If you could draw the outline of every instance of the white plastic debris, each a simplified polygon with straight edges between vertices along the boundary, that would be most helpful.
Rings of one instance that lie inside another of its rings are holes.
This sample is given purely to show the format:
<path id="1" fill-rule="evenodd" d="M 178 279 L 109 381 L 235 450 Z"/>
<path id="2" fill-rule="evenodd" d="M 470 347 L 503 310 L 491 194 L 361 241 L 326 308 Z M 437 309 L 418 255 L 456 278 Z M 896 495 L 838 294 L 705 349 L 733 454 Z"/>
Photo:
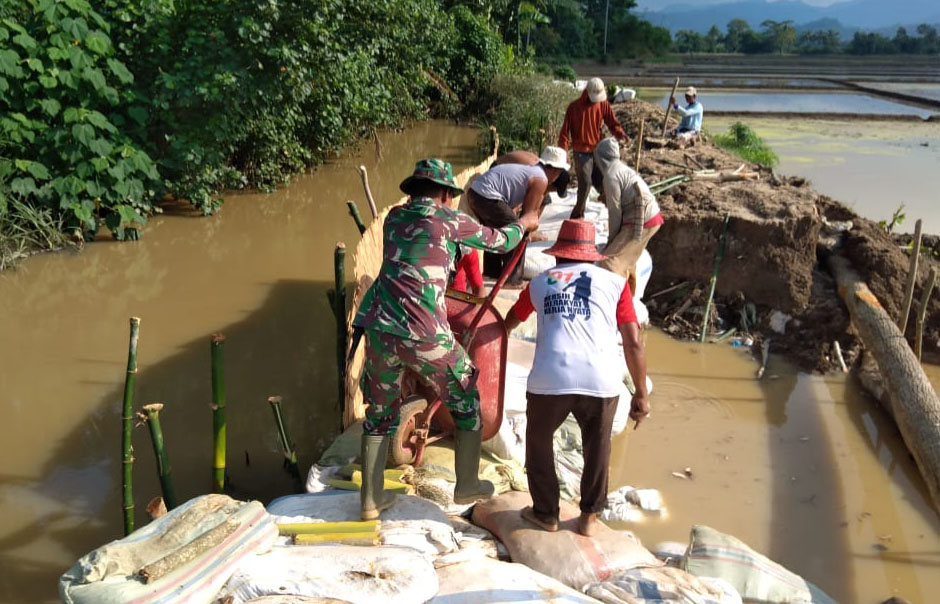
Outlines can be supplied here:
<path id="1" fill-rule="evenodd" d="M 660 493 L 655 489 L 637 489 L 631 486 L 624 486 L 608 495 L 606 509 L 601 512 L 601 519 L 609 521 L 642 522 L 648 514 L 652 514 L 664 517 L 666 513 L 666 509 Z"/>
<path id="2" fill-rule="evenodd" d="M 778 334 L 784 334 L 786 330 L 786 325 L 792 318 L 792 316 L 777 310 L 775 310 L 770 314 L 769 321 L 770 328 Z"/>

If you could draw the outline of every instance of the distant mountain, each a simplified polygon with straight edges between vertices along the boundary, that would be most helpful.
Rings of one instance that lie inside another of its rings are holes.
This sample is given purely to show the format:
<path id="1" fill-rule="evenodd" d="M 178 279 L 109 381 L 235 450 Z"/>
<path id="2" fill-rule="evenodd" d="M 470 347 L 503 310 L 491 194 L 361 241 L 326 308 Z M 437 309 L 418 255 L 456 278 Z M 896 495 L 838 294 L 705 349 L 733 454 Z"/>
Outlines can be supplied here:
<path id="1" fill-rule="evenodd" d="M 824 7 L 811 5 L 795 0 L 782 0 L 774 2 L 763 0 L 739 0 L 739 1 L 705 5 L 676 4 L 657 11 L 649 10 L 642 15 L 654 24 L 669 28 L 673 33 L 684 28 L 704 33 L 714 24 L 723 31 L 730 20 L 738 18 L 743 19 L 756 29 L 767 19 L 778 21 L 790 20 L 805 30 L 804 24 L 828 20 L 839 21 L 839 32 L 860 29 L 892 29 L 899 24 L 940 23 L 940 2 L 936 0 L 852 0 Z"/>

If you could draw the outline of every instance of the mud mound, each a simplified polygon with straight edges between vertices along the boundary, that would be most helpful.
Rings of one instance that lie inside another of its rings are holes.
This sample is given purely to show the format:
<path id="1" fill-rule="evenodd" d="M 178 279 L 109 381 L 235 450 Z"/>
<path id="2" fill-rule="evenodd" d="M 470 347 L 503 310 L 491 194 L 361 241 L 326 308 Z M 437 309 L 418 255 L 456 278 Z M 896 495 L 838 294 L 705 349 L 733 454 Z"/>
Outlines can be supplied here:
<path id="1" fill-rule="evenodd" d="M 678 336 L 697 337 L 702 322 L 707 285 L 711 277 L 724 215 L 730 215 L 724 256 L 718 275 L 712 321 L 713 333 L 733 328 L 751 334 L 756 349 L 764 338 L 772 337 L 772 351 L 783 353 L 805 370 L 827 371 L 838 367 L 832 355 L 832 343 L 838 340 L 849 365 L 858 356 L 859 346 L 831 275 L 818 261 L 817 246 L 825 221 L 852 221 L 854 227 L 842 235 L 842 251 L 854 264 L 891 316 L 897 317 L 910 260 L 899 244 L 878 226 L 811 188 L 805 179 L 780 177 L 763 167 L 747 164 L 740 158 L 703 140 L 684 150 L 668 147 L 642 150 L 639 172 L 650 185 L 670 177 L 706 169 L 729 173 L 741 167 L 761 173 L 761 180 L 723 183 L 697 180 L 676 185 L 658 196 L 666 223 L 648 245 L 656 266 L 647 291 L 647 299 L 671 287 L 676 287 L 648 303 L 653 318 L 667 331 Z M 664 111 L 640 100 L 614 105 L 615 113 L 634 143 L 644 121 L 644 137 L 658 137 L 662 130 Z M 940 294 L 932 298 L 925 328 L 924 351 L 935 355 L 940 347 Z M 914 300 L 918 300 L 932 261 L 924 255 Z M 790 317 L 782 334 L 771 329 L 771 317 L 779 328 L 783 312 Z M 633 166 L 635 148 L 624 150 L 624 159 Z M 908 335 L 914 337 L 913 317 L 909 322 Z"/>

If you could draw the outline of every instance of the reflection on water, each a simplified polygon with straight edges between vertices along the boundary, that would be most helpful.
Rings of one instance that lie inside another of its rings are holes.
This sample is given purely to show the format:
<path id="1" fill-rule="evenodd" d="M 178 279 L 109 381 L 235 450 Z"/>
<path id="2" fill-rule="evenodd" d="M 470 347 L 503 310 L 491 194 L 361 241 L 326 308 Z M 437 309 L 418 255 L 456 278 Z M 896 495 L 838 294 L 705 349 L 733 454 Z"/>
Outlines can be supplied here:
<path id="1" fill-rule="evenodd" d="M 773 118 L 746 118 L 746 123 L 768 142 L 780 158 L 779 173 L 807 177 L 818 191 L 846 204 L 863 216 L 876 221 L 888 219 L 899 205 L 905 204 L 906 220 L 898 229 L 913 233 L 913 224 L 918 217 L 924 221 L 924 232 L 940 234 L 940 206 L 937 202 L 935 170 L 940 163 L 940 122 L 919 123 L 781 119 Z M 706 113 L 705 126 L 710 132 L 723 132 L 736 119 L 728 117 L 708 117 Z"/>
<path id="2" fill-rule="evenodd" d="M 178 493 L 181 500 L 209 490 L 212 447 L 208 340 L 213 331 L 225 332 L 228 403 L 229 474 L 236 494 L 266 500 L 295 488 L 282 466 L 267 396 L 283 395 L 284 410 L 303 465 L 309 465 L 338 427 L 334 358 L 335 326 L 324 294 L 332 282 L 332 252 L 337 240 L 353 248 L 359 237 L 344 202 L 353 198 L 369 220 L 356 167 L 361 163 L 369 167 L 371 186 L 380 205 L 399 199 L 398 184 L 421 156 L 436 155 L 455 162 L 458 169 L 477 163 L 475 130 L 432 122 L 382 136 L 384 160 L 378 165 L 371 144 L 348 154 L 274 194 L 233 194 L 217 216 L 205 219 L 168 216 L 154 219 L 139 243 L 92 243 L 82 253 L 36 256 L 14 272 L 0 273 L 0 394 L 2 455 L 0 464 L 0 602 L 30 602 L 54 599 L 56 578 L 81 554 L 120 535 L 119 467 L 120 406 L 127 351 L 128 316 L 141 316 L 137 403 L 164 402 L 163 426 Z M 135 429 L 135 488 L 139 525 L 146 502 L 159 492 L 148 434 Z"/>
<path id="3" fill-rule="evenodd" d="M 927 109 L 857 93 L 784 91 L 780 90 L 744 91 L 711 90 L 704 88 L 698 91 L 698 98 L 705 107 L 707 116 L 709 111 L 730 112 L 734 111 L 770 113 L 831 113 L 887 115 L 916 115 L 923 118 L 935 114 L 936 110 Z M 639 98 L 646 101 L 665 107 L 670 90 L 646 88 L 640 91 Z M 678 101 L 682 101 L 681 90 L 677 92 Z"/>

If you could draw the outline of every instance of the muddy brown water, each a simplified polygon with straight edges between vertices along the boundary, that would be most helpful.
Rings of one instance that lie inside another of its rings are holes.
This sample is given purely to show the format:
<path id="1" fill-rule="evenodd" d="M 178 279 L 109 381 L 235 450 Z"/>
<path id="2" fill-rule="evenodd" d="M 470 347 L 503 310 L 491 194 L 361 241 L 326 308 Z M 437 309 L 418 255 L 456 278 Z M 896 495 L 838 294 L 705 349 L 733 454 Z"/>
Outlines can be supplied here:
<path id="1" fill-rule="evenodd" d="M 54 601 L 56 578 L 82 554 L 120 535 L 120 402 L 126 359 L 128 316 L 142 317 L 137 402 L 165 402 L 163 421 L 169 455 L 181 500 L 207 491 L 210 479 L 211 441 L 208 340 L 212 332 L 225 332 L 229 415 L 229 472 L 234 493 L 266 501 L 296 488 L 282 466 L 267 397 L 279 393 L 304 468 L 336 433 L 334 346 L 335 327 L 324 296 L 332 281 L 332 254 L 335 241 L 346 241 L 351 253 L 358 236 L 343 201 L 354 198 L 367 216 L 355 167 L 364 162 L 380 204 L 398 199 L 397 185 L 419 156 L 439 155 L 463 168 L 477 161 L 474 130 L 429 122 L 403 132 L 383 134 L 384 160 L 377 166 L 371 144 L 351 152 L 275 194 L 233 194 L 217 216 L 207 219 L 167 216 L 154 220 L 139 243 L 92 243 L 83 252 L 39 256 L 0 276 L 0 443 L 0 602 Z M 616 441 L 610 488 L 627 484 L 659 488 L 665 497 L 669 515 L 632 527 L 649 546 L 661 540 L 686 541 L 692 523 L 708 524 L 737 536 L 820 585 L 844 602 L 877 602 L 894 593 L 924 603 L 940 589 L 940 526 L 896 430 L 876 405 L 843 378 L 801 375 L 772 357 L 766 381 L 754 381 L 755 362 L 730 346 L 701 346 L 674 341 L 653 330 L 648 339 L 650 372 L 655 383 L 653 419 Z M 143 505 L 159 491 L 147 433 L 137 428 L 134 438 L 138 524 L 143 523 Z M 689 466 L 694 479 L 682 481 L 670 475 Z"/>

